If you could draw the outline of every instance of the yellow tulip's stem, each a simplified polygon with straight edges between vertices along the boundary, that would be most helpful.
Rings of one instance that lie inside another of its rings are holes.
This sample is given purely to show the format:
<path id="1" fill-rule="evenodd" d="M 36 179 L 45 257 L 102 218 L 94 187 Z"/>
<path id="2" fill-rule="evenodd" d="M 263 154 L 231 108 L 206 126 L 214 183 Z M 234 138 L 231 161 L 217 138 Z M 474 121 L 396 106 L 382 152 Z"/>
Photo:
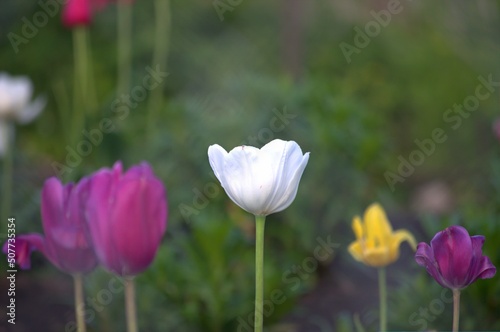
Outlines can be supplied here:
<path id="1" fill-rule="evenodd" d="M 386 278 L 386 272 L 384 267 L 380 267 L 378 270 L 379 274 L 379 286 L 380 308 L 380 331 L 383 332 L 387 330 L 387 301 Z"/>
<path id="2" fill-rule="evenodd" d="M 458 332 L 459 330 L 459 325 L 460 305 L 460 290 L 458 289 L 453 289 L 453 300 L 454 304 L 453 317 L 453 332 Z"/>
<path id="3" fill-rule="evenodd" d="M 85 332 L 86 328 L 84 319 L 85 311 L 84 307 L 85 307 L 83 292 L 83 274 L 78 273 L 73 275 L 74 281 L 75 303 L 75 311 L 77 326 L 77 332 Z"/>
<path id="4" fill-rule="evenodd" d="M 132 8 L 132 4 L 127 2 L 126 0 L 119 0 L 117 5 L 118 9 L 117 19 L 118 23 L 118 35 L 117 39 L 118 49 L 117 59 L 118 63 L 118 85 L 117 92 L 118 98 L 127 93 L 130 87 L 131 63 L 131 52 Z"/>
<path id="5" fill-rule="evenodd" d="M 264 240 L 265 220 L 265 216 L 256 216 L 256 270 L 255 285 L 256 283 L 255 306 L 255 313 L 254 332 L 263 332 L 263 306 L 264 284 L 263 274 L 264 252 Z"/>
<path id="6" fill-rule="evenodd" d="M 137 321 L 136 309 L 135 302 L 135 293 L 134 282 L 133 277 L 125 277 L 125 296 L 126 306 L 127 328 L 127 332 L 138 332 Z"/>

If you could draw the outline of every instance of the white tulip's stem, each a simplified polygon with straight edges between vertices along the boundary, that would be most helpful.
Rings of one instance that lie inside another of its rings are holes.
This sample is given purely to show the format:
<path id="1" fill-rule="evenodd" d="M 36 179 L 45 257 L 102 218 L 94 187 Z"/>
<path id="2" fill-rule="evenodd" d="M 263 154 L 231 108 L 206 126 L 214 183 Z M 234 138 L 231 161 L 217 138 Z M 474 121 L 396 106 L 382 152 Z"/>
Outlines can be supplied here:
<path id="1" fill-rule="evenodd" d="M 85 308 L 83 284 L 83 274 L 78 273 L 73 276 L 74 281 L 75 303 L 75 313 L 77 325 L 77 332 L 85 332 L 86 328 L 84 318 L 85 312 Z"/>
<path id="2" fill-rule="evenodd" d="M 6 132 L 5 153 L 3 157 L 3 169 L 2 202 L 2 207 L 1 211 L 2 215 L 2 220 L 7 220 L 7 218 L 10 218 L 12 199 L 13 166 L 14 160 L 14 124 L 9 121 L 6 124 L 7 134 Z"/>
<path id="3" fill-rule="evenodd" d="M 134 282 L 133 277 L 125 277 L 125 296 L 126 306 L 127 328 L 127 332 L 138 332 L 137 322 L 137 318 L 135 300 L 135 293 Z"/>
<path id="4" fill-rule="evenodd" d="M 263 332 L 263 307 L 264 285 L 263 271 L 264 265 L 264 240 L 265 220 L 265 216 L 256 216 L 256 271 L 256 275 L 255 282 L 256 286 L 255 303 L 255 315 L 254 332 Z"/>
<path id="5" fill-rule="evenodd" d="M 453 289 L 453 300 L 454 304 L 453 317 L 453 332 L 458 332 L 459 330 L 459 326 L 460 306 L 460 290 L 458 289 Z"/>
<path id="6" fill-rule="evenodd" d="M 118 72 L 118 81 L 117 94 L 118 98 L 121 98 L 122 94 L 127 94 L 130 87 L 131 63 L 131 46 L 132 24 L 132 4 L 125 0 L 119 0 L 117 5 L 118 9 L 117 17 L 118 25 L 118 33 L 117 40 L 118 48 L 117 52 Z"/>
<path id="7" fill-rule="evenodd" d="M 379 311 L 380 309 L 380 326 L 379 331 L 383 332 L 388 330 L 387 329 L 387 300 L 386 277 L 386 271 L 384 267 L 380 267 L 378 270 L 379 274 L 379 288 L 380 306 Z"/>

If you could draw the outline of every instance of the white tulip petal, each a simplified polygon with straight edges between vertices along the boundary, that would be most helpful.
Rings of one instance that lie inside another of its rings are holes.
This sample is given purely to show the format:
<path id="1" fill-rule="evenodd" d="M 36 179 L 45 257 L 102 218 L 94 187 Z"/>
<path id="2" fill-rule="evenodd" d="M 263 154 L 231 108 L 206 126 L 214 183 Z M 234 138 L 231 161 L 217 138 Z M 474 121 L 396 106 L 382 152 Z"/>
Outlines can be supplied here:
<path id="1" fill-rule="evenodd" d="M 227 155 L 227 151 L 220 146 L 216 144 L 215 145 L 211 145 L 208 150 L 209 161 L 212 168 L 218 180 L 222 182 L 220 174 L 223 174 L 225 156 Z"/>
<path id="2" fill-rule="evenodd" d="M 263 153 L 269 154 L 272 160 L 274 160 L 278 168 L 276 169 L 275 176 L 278 181 L 275 185 L 275 192 L 268 200 L 268 208 L 273 207 L 274 211 L 278 205 L 289 196 L 288 189 L 290 185 L 295 185 L 289 181 L 302 161 L 303 155 L 299 145 L 292 141 L 288 142 L 279 140 L 275 140 L 262 148 Z M 286 208 L 289 204 L 282 209 Z"/>
<path id="3" fill-rule="evenodd" d="M 233 149 L 228 153 L 218 145 L 213 145 L 209 147 L 208 153 L 210 164 L 226 193 L 236 204 L 245 210 L 256 215 L 266 215 L 283 210 L 292 203 L 296 195 L 300 179 L 309 159 L 309 153 L 303 154 L 298 144 L 292 141 L 285 141 L 276 139 L 259 149 L 249 146 L 240 146 Z"/>
<path id="4" fill-rule="evenodd" d="M 12 77 L 5 73 L 0 73 L 0 118 L 7 120 L 13 119 L 23 124 L 30 122 L 40 113 L 45 106 L 46 103 L 45 98 L 39 97 L 32 104 L 30 102 L 33 92 L 33 86 L 29 78 L 24 76 Z"/>
<path id="5" fill-rule="evenodd" d="M 287 188 L 284 190 L 284 194 L 282 195 L 280 200 L 274 202 L 275 212 L 281 211 L 287 208 L 293 202 L 295 198 L 297 193 L 300 180 L 304 170 L 307 165 L 309 157 L 309 151 L 303 157 L 299 166 L 295 170 L 294 174 L 288 178 L 289 180 Z"/>
<path id="6" fill-rule="evenodd" d="M 37 98 L 33 102 L 16 114 L 16 120 L 21 124 L 26 124 L 34 120 L 41 112 L 45 106 L 46 104 L 46 99 L 41 96 Z"/>

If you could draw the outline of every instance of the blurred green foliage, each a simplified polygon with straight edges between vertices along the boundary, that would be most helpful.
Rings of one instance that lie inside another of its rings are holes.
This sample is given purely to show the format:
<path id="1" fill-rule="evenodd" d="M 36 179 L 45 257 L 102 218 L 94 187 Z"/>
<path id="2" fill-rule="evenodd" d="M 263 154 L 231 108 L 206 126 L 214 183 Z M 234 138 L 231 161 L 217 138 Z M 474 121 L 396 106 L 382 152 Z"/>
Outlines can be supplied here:
<path id="1" fill-rule="evenodd" d="M 243 143 L 260 146 L 275 138 L 296 140 L 311 156 L 294 203 L 287 211 L 268 217 L 266 235 L 266 299 L 275 288 L 283 291 L 287 300 L 266 317 L 266 325 L 277 324 L 316 283 L 319 274 L 314 273 L 296 288 L 284 281 L 283 273 L 313 254 L 317 237 L 329 234 L 341 245 L 340 256 L 351 241 L 350 220 L 373 201 L 380 201 L 389 209 L 408 209 L 416 186 L 438 178 L 450 186 L 457 209 L 442 217 L 421 217 L 422 223 L 404 228 L 422 228 L 422 241 L 429 241 L 436 232 L 456 222 L 466 226 L 471 234 L 486 234 L 485 253 L 500 267 L 499 232 L 500 167 L 499 146 L 491 132 L 491 122 L 498 111 L 498 90 L 453 131 L 443 119 L 444 112 L 475 92 L 479 75 L 500 80 L 498 61 L 499 1 L 485 1 L 479 8 L 462 2 L 450 3 L 403 2 L 405 7 L 348 65 L 339 47 L 340 42 L 354 43 L 354 26 L 362 28 L 373 18 L 369 10 L 382 10 L 387 3 L 339 2 L 309 2 L 300 5 L 301 19 L 299 39 L 300 75 L 287 66 L 285 2 L 244 2 L 224 14 L 222 22 L 210 1 L 185 2 L 177 0 L 171 2 L 172 22 L 168 68 L 169 75 L 162 86 L 162 108 L 152 129 L 147 125 L 148 99 L 131 108 L 125 120 L 114 113 L 116 65 L 116 17 L 114 5 L 97 14 L 90 28 L 95 96 L 99 106 L 86 118 L 86 130 L 97 129 L 102 118 L 110 119 L 115 126 L 71 174 L 73 181 L 120 158 L 127 165 L 148 160 L 167 187 L 170 208 L 168 233 L 152 267 L 137 279 L 141 330 L 150 331 L 234 331 L 241 317 L 244 321 L 253 310 L 253 220 L 231 203 L 212 174 L 207 158 L 207 146 L 217 143 L 228 149 Z M 18 129 L 15 154 L 14 207 L 19 233 L 40 231 L 39 196 L 44 179 L 55 174 L 51 163 L 65 161 L 70 134 L 67 120 L 71 115 L 72 82 L 73 78 L 71 32 L 61 26 L 57 15 L 14 54 L 8 38 L 8 32 L 22 33 L 23 17 L 31 18 L 39 9 L 37 2 L 10 2 L 3 4 L 0 16 L 0 64 L 10 73 L 31 76 L 36 92 L 47 94 L 50 103 L 37 122 Z M 412 320 L 412 314 L 440 298 L 441 288 L 412 261 L 412 274 L 395 268 L 391 286 L 389 326 L 394 329 L 450 329 L 452 305 L 445 303 L 443 311 L 425 326 Z M 500 329 L 497 315 L 500 304 L 500 284 L 493 279 L 476 283 L 462 293 L 462 329 Z M 154 41 L 153 2 L 137 1 L 134 5 L 133 60 L 133 84 L 140 84 L 151 63 Z M 387 171 L 397 172 L 400 155 L 407 158 L 417 147 L 413 141 L 429 138 L 434 128 L 443 128 L 449 138 L 392 192 L 383 174 Z M 111 331 L 124 329 L 121 293 L 88 325 L 93 331 Z M 87 293 L 97 295 L 111 276 L 100 269 L 87 279 Z M 338 331 L 356 330 L 353 314 L 344 310 L 333 318 Z M 54 269 L 40 263 L 49 273 L 56 273 Z M 376 322 L 369 322 L 367 329 L 376 329 Z M 367 306 L 360 297 L 360 308 Z"/>

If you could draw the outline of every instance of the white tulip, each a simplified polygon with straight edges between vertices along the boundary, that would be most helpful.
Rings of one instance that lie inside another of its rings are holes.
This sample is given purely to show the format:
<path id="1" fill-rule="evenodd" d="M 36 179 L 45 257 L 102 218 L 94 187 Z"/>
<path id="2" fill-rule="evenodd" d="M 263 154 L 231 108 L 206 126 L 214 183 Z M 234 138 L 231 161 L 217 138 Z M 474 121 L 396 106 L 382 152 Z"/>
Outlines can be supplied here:
<path id="1" fill-rule="evenodd" d="M 15 121 L 21 124 L 25 124 L 30 122 L 39 115 L 45 105 L 46 101 L 43 97 L 39 97 L 32 102 L 33 86 L 31 81 L 26 76 L 12 77 L 6 73 L 0 72 L 0 156 L 5 154 L 8 142 L 13 134 L 13 128 L 10 124 Z"/>
<path id="2" fill-rule="evenodd" d="M 240 146 L 233 149 L 228 153 L 225 149 L 216 144 L 209 147 L 208 154 L 210 164 L 216 176 L 229 197 L 241 208 L 257 216 L 265 216 L 286 209 L 295 199 L 301 177 L 309 158 L 309 152 L 304 154 L 296 142 L 276 139 L 267 144 L 260 149 L 249 146 Z"/>

